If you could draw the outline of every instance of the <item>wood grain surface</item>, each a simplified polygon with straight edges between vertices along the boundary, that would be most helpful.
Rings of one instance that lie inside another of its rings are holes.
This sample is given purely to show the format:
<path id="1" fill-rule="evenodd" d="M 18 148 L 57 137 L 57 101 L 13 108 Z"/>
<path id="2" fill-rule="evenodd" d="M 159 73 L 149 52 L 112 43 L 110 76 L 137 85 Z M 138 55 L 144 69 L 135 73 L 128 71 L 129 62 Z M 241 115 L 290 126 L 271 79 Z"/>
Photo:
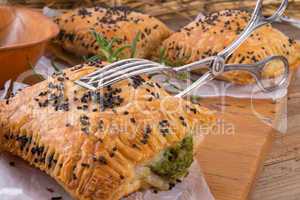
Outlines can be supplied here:
<path id="1" fill-rule="evenodd" d="M 267 160 L 265 161 L 263 171 L 259 177 L 258 175 L 256 186 L 251 194 L 250 200 L 300 200 L 300 126 L 300 70 L 295 79 L 290 85 L 287 103 L 288 129 L 286 134 L 277 134 L 271 153 L 267 155 Z M 296 29 L 288 27 L 283 27 L 283 30 L 292 37 L 295 38 L 300 39 L 300 31 Z"/>
<path id="2" fill-rule="evenodd" d="M 227 97 L 228 98 L 208 98 L 201 100 L 201 104 L 217 111 L 219 116 L 216 132 L 207 136 L 206 137 L 200 147 L 198 158 L 205 177 L 212 192 L 217 200 L 243 200 L 248 198 L 249 193 L 262 166 L 264 160 L 272 145 L 276 132 L 272 127 L 272 123 L 268 125 L 261 119 L 274 119 L 274 116 L 279 109 L 277 108 L 280 104 L 270 100 L 259 100 L 239 99 Z M 266 120 L 269 122 L 273 120 Z"/>
<path id="3" fill-rule="evenodd" d="M 255 188 L 251 195 L 251 200 L 300 200 L 300 127 L 300 74 L 297 78 L 292 84 L 290 88 L 287 102 L 288 106 L 288 130 L 286 134 L 277 134 L 271 153 L 267 157 L 267 159 L 264 164 L 264 168 L 262 174 L 257 179 L 257 183 Z"/>

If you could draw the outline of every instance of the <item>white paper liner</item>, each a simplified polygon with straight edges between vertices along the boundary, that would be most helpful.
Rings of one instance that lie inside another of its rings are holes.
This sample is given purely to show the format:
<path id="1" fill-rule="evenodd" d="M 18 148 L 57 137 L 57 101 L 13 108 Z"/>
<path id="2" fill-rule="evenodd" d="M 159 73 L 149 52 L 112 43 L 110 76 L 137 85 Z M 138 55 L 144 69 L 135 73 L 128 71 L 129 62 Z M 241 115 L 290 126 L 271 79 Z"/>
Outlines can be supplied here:
<path id="1" fill-rule="evenodd" d="M 0 153 L 0 200 L 48 200 L 54 197 L 62 197 L 63 200 L 72 200 L 72 198 L 64 191 L 62 187 L 55 182 L 55 180 L 48 176 L 43 172 L 30 166 L 24 161 L 7 153 Z M 198 163 L 195 161 L 192 165 L 189 174 L 182 183 L 178 183 L 172 190 L 155 193 L 151 190 L 149 190 L 142 192 L 137 192 L 122 200 L 200 200 L 214 200 L 214 199 L 203 177 Z"/>

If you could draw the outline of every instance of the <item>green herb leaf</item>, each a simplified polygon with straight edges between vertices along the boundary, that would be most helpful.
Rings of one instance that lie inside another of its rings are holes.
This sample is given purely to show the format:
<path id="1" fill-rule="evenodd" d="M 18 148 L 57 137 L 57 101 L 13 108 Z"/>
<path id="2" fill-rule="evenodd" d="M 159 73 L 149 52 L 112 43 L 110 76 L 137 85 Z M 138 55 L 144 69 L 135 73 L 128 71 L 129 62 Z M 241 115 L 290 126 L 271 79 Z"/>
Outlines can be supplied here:
<path id="1" fill-rule="evenodd" d="M 161 64 L 165 64 L 166 63 L 165 56 L 165 48 L 161 47 L 160 46 L 159 53 L 159 61 Z"/>
<path id="2" fill-rule="evenodd" d="M 88 61 L 105 60 L 109 62 L 114 62 L 120 60 L 125 49 L 130 49 L 131 57 L 135 57 L 137 48 L 137 44 L 140 40 L 141 32 L 139 31 L 133 40 L 131 44 L 126 44 L 120 47 L 114 49 L 114 44 L 119 42 L 122 40 L 114 37 L 110 40 L 106 39 L 105 37 L 98 33 L 94 30 L 92 30 L 91 33 L 92 35 L 95 39 L 99 47 L 99 54 L 92 57 L 88 59 L 85 57 L 82 58 L 86 61 Z"/>
<path id="3" fill-rule="evenodd" d="M 140 40 L 141 32 L 139 31 L 136 35 L 132 42 L 131 47 L 131 58 L 134 58 L 136 56 L 136 52 L 137 44 Z"/>
<path id="4" fill-rule="evenodd" d="M 123 46 L 117 49 L 113 54 L 114 57 L 119 58 L 120 58 L 120 55 L 125 49 L 130 48 L 131 48 L 131 45 L 127 45 Z"/>

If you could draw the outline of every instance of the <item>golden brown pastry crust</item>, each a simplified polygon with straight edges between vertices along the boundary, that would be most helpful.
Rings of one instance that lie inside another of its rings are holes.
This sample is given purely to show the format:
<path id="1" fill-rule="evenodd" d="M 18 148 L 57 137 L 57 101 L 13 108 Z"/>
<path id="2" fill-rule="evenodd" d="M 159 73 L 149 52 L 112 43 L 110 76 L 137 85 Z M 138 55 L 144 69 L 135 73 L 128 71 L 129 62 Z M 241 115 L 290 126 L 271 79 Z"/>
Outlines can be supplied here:
<path id="1" fill-rule="evenodd" d="M 190 63 L 200 59 L 215 55 L 231 43 L 241 32 L 250 20 L 250 13 L 246 11 L 236 10 L 226 10 L 220 12 L 214 13 L 199 20 L 192 22 L 178 32 L 171 35 L 168 39 L 164 41 L 163 46 L 166 51 L 166 59 L 175 62 L 179 60 L 184 63 Z M 237 64 L 235 63 L 251 64 L 272 55 L 281 55 L 288 58 L 291 69 L 297 68 L 300 63 L 300 45 L 296 41 L 292 40 L 276 29 L 269 25 L 260 28 L 253 33 L 234 53 L 227 61 L 227 63 Z M 237 71 L 226 73 L 220 78 L 237 83 L 243 84 L 252 83 L 255 81 L 251 75 L 245 72 Z M 282 67 L 275 66 L 268 69 L 264 74 L 265 77 L 274 77 L 280 74 Z"/>
<path id="2" fill-rule="evenodd" d="M 157 19 L 151 16 L 135 12 L 130 11 L 126 9 L 112 8 L 106 9 L 98 7 L 93 8 L 81 8 L 66 13 L 58 17 L 54 20 L 60 28 L 60 33 L 55 42 L 61 45 L 65 49 L 82 56 L 83 55 L 97 54 L 99 53 L 98 49 L 99 47 L 95 41 L 95 39 L 90 33 L 92 29 L 109 39 L 116 38 L 120 39 L 120 43 L 116 47 L 124 46 L 126 44 L 131 44 L 139 31 L 141 32 L 140 41 L 137 45 L 136 57 L 140 57 L 142 58 L 149 57 L 152 53 L 171 33 L 167 26 Z M 126 49 L 124 57 L 130 57 L 130 51 Z"/>
<path id="3" fill-rule="evenodd" d="M 98 92 L 92 93 L 77 85 L 73 81 L 95 70 L 103 64 L 89 64 L 76 66 L 61 73 L 54 75 L 46 81 L 24 89 L 7 101 L 0 101 L 0 146 L 1 150 L 7 151 L 19 156 L 50 175 L 58 181 L 75 199 L 86 200 L 116 200 L 141 188 L 141 180 L 135 175 L 135 168 L 148 162 L 164 149 L 180 141 L 190 132 L 204 125 L 209 127 L 215 120 L 214 113 L 196 104 L 192 104 L 185 100 L 169 96 L 158 84 L 141 77 L 137 77 L 127 80 L 105 89 L 102 94 Z M 168 133 L 163 131 L 159 123 L 163 120 L 169 121 Z"/>

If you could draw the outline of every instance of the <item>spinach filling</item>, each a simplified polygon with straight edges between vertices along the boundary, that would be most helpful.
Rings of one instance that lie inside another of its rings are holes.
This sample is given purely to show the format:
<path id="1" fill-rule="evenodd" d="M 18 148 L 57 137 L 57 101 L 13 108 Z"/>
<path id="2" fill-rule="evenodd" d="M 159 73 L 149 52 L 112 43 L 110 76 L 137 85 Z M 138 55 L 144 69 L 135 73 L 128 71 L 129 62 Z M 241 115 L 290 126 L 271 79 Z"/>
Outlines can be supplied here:
<path id="1" fill-rule="evenodd" d="M 175 180 L 185 176 L 188 172 L 188 170 L 191 165 L 193 161 L 193 137 L 191 136 L 187 136 L 179 143 L 169 148 L 163 152 L 162 157 L 160 160 L 151 165 L 150 166 L 151 171 L 156 174 L 160 176 L 169 180 Z"/>

